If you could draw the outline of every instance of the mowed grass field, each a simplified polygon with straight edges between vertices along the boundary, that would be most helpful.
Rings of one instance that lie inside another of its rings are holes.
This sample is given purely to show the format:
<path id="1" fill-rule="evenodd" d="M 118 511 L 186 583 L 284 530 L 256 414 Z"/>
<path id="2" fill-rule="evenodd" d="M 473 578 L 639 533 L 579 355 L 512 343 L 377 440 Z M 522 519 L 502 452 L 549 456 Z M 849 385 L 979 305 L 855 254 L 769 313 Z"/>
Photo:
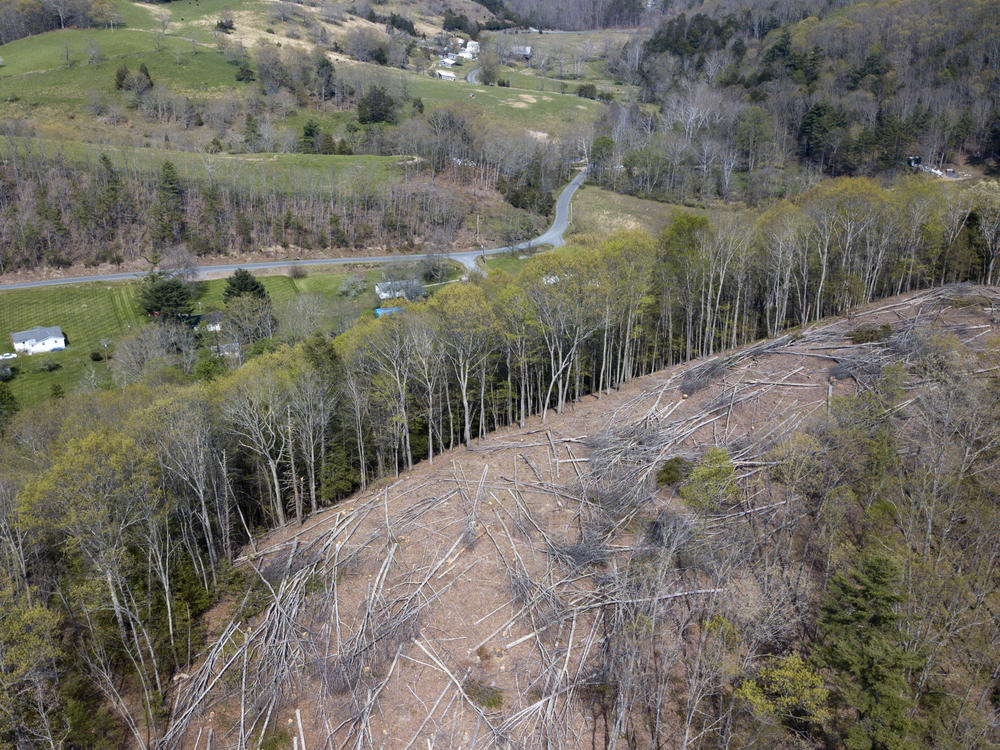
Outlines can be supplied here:
<path id="1" fill-rule="evenodd" d="M 104 340 L 111 344 L 144 324 L 144 316 L 136 304 L 136 285 L 131 283 L 102 284 L 95 283 L 48 288 L 15 290 L 0 292 L 0 333 L 4 338 L 2 351 L 13 351 L 10 332 L 24 330 L 37 326 L 60 326 L 67 337 L 67 349 L 60 352 L 19 357 L 3 364 L 17 365 L 20 373 L 8 384 L 22 407 L 49 398 L 52 386 L 58 384 L 68 393 L 93 375 L 97 382 L 102 384 L 110 381 L 106 362 L 94 362 L 89 358 L 92 351 L 104 352 Z M 49 372 L 39 369 L 50 362 L 60 367 Z"/>
<path id="2" fill-rule="evenodd" d="M 479 85 L 474 87 L 463 80 L 453 82 L 440 80 L 424 76 L 410 76 L 409 89 L 412 96 L 420 97 L 428 109 L 447 104 L 456 104 L 481 108 L 492 121 L 526 129 L 556 135 L 564 133 L 576 126 L 591 122 L 603 111 L 605 104 L 581 98 L 573 94 L 562 94 L 554 90 L 543 92 L 536 90 Z M 467 66 L 463 70 L 456 69 L 456 75 L 467 73 L 472 68 Z"/>

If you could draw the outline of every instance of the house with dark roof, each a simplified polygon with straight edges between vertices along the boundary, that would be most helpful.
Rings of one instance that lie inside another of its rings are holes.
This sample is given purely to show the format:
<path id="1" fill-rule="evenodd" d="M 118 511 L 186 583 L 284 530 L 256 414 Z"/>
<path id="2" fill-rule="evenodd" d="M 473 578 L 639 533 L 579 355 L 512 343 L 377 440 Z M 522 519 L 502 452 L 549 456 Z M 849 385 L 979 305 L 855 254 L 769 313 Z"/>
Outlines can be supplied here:
<path id="1" fill-rule="evenodd" d="M 14 332 L 10 334 L 15 351 L 19 353 L 30 354 L 42 353 L 66 349 L 66 338 L 60 327 L 56 326 L 44 327 L 40 325 L 26 331 Z"/>

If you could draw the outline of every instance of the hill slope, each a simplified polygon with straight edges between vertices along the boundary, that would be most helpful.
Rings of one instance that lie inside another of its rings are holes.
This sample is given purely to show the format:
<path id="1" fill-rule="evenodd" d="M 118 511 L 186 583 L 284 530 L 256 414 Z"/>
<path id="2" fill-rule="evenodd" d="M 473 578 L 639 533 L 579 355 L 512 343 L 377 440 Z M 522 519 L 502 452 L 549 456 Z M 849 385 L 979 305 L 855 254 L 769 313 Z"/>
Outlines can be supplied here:
<path id="1" fill-rule="evenodd" d="M 810 491 L 792 469 L 836 452 L 830 425 L 872 430 L 898 418 L 901 444 L 920 433 L 927 448 L 934 406 L 971 397 L 980 382 L 993 389 L 990 341 L 998 334 L 998 297 L 993 289 L 952 287 L 889 300 L 846 318 L 635 380 L 618 392 L 586 399 L 562 414 L 489 435 L 471 451 L 455 450 L 321 514 L 301 528 L 285 528 L 258 541 L 240 560 L 260 573 L 266 605 L 261 615 L 215 627 L 218 639 L 198 671 L 178 679 L 172 739 L 178 747 L 211 730 L 227 746 L 241 746 L 245 738 L 302 736 L 305 746 L 411 747 L 599 747 L 612 737 L 625 738 L 629 747 L 699 745 L 693 736 L 720 732 L 719 712 L 728 715 L 730 731 L 752 746 L 814 746 L 836 723 L 803 684 L 794 721 L 762 710 L 778 699 L 767 688 L 769 655 L 803 652 L 815 632 L 817 600 L 832 570 L 848 563 L 845 536 L 878 520 L 845 502 L 833 522 L 809 505 Z M 949 680 L 975 692 L 987 684 L 970 664 L 953 663 Z M 869 464 L 859 458 L 846 478 L 840 483 L 869 481 Z M 986 602 L 996 598 L 996 573 L 986 573 Z M 758 703 L 747 685 L 764 685 Z M 938 731 L 913 723 L 908 732 Z M 966 707 L 954 719 L 972 723 Z"/>

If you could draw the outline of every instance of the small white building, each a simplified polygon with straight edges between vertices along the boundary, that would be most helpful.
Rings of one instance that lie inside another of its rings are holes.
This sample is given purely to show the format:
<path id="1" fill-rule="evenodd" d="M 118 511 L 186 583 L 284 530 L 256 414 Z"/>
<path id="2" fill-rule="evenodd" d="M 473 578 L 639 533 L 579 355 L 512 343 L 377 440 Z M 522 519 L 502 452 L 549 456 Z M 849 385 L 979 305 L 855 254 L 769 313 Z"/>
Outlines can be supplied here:
<path id="1" fill-rule="evenodd" d="M 455 59 L 447 57 L 440 59 L 438 64 L 444 67 L 449 68 L 455 65 L 456 63 Z"/>
<path id="2" fill-rule="evenodd" d="M 458 55 L 460 58 L 471 61 L 475 59 L 475 54 L 467 50 L 464 50 L 458 53 Z"/>
<path id="3" fill-rule="evenodd" d="M 222 327 L 223 315 L 221 312 L 214 311 L 204 315 L 201 320 L 200 327 L 209 332 L 220 332 Z"/>
<path id="4" fill-rule="evenodd" d="M 466 51 L 474 55 L 480 53 L 480 43 L 477 41 L 471 40 L 466 43 Z"/>
<path id="5" fill-rule="evenodd" d="M 438 78 L 451 81 L 456 81 L 457 79 L 455 73 L 449 71 L 437 69 L 436 73 Z"/>
<path id="6" fill-rule="evenodd" d="M 46 327 L 38 326 L 25 331 L 10 333 L 15 351 L 31 355 L 65 349 L 66 344 L 65 336 L 60 327 L 56 326 Z"/>
<path id="7" fill-rule="evenodd" d="M 424 296 L 424 288 L 422 283 L 417 279 L 406 279 L 381 282 L 375 283 L 375 290 L 376 294 L 380 300 L 385 300 L 397 298 L 404 298 L 409 301 L 413 301 L 419 299 Z"/>

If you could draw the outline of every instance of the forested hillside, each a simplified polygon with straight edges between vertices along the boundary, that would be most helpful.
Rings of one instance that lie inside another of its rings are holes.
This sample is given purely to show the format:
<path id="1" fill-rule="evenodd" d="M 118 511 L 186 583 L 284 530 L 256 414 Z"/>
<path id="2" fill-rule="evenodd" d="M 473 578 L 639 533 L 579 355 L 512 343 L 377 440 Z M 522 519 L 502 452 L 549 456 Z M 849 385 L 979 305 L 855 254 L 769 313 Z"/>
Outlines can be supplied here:
<path id="1" fill-rule="evenodd" d="M 231 372 L 222 356 L 173 319 L 185 307 L 165 307 L 185 285 L 178 277 L 150 276 L 148 304 L 158 320 L 115 346 L 110 363 L 121 391 L 82 390 L 18 414 L 5 385 L 3 469 L 6 599 L 13 604 L 4 614 L 7 736 L 25 742 L 65 735 L 81 746 L 95 733 L 151 747 L 170 733 L 171 677 L 192 670 L 208 634 L 199 617 L 222 599 L 251 616 L 269 601 L 250 570 L 232 563 L 254 532 L 299 521 L 374 481 L 397 474 L 502 428 L 561 413 L 588 394 L 610 393 L 639 375 L 855 309 L 882 296 L 958 280 L 984 281 L 993 273 L 997 247 L 988 207 L 1000 205 L 986 186 L 957 194 L 914 177 L 886 191 L 863 178 L 829 181 L 761 216 L 750 230 L 738 220 L 681 214 L 657 237 L 634 233 L 536 256 L 514 276 L 496 272 L 471 283 L 446 285 L 425 302 L 403 305 L 397 314 L 362 319 L 334 340 L 303 325 L 291 325 L 282 345 L 269 338 L 276 329 L 272 309 L 258 284 L 234 276 L 225 294 L 225 323 L 244 364 Z M 852 335 L 858 343 L 886 340 L 890 329 L 860 325 Z M 678 384 L 683 393 L 694 393 L 703 386 L 695 375 Z"/>
<path id="2" fill-rule="evenodd" d="M 99 158 L 72 160 L 18 143 L 0 163 L 0 273 L 70 265 L 133 264 L 149 256 L 151 250 L 190 256 L 240 254 L 271 247 L 292 248 L 306 255 L 315 250 L 339 252 L 373 247 L 438 252 L 450 248 L 462 229 L 468 232 L 467 220 L 474 201 L 462 188 L 489 190 L 483 227 L 486 240 L 500 244 L 511 228 L 533 223 L 531 209 L 548 214 L 554 202 L 550 192 L 567 173 L 554 149 L 529 138 L 496 132 L 472 114 L 438 109 L 398 137 L 406 141 L 395 153 L 420 154 L 419 166 L 404 158 L 307 156 L 281 164 L 234 163 L 223 158 L 191 160 L 183 151 L 165 155 L 162 162 L 148 153 L 102 154 Z M 503 202 L 503 189 L 523 210 L 509 215 L 495 205 Z M 475 161 L 476 170 L 460 166 Z"/>
<path id="3" fill-rule="evenodd" d="M 609 60 L 618 77 L 640 84 L 643 100 L 656 104 L 656 113 L 624 106 L 613 108 L 594 145 L 604 183 L 633 193 L 673 198 L 742 196 L 754 202 L 785 195 L 802 182 L 802 166 L 828 174 L 871 174 L 903 171 L 911 154 L 933 167 L 969 162 L 991 168 L 1000 153 L 1000 112 L 996 105 L 1000 57 L 995 41 L 1000 37 L 996 4 L 988 0 L 966 0 L 952 3 L 890 2 L 734 7 L 711 4 L 668 18 L 651 33 L 639 33 Z"/>

